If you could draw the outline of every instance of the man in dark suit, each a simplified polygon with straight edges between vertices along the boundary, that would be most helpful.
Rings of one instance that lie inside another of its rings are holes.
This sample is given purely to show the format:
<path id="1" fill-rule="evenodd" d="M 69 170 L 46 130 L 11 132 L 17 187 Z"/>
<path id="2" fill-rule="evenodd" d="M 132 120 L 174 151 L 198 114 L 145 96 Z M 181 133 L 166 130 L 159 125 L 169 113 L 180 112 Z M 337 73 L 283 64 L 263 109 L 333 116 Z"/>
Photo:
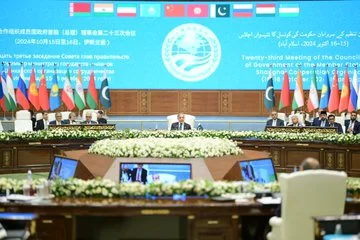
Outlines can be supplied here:
<path id="1" fill-rule="evenodd" d="M 306 112 L 304 111 L 300 111 L 300 115 L 302 115 L 303 119 L 303 125 L 306 126 L 311 126 L 311 123 L 310 122 L 306 120 Z"/>
<path id="2" fill-rule="evenodd" d="M 62 114 L 61 112 L 57 112 L 55 115 L 56 120 L 51 121 L 50 120 L 49 125 L 65 125 L 65 123 L 62 119 Z"/>
<path id="3" fill-rule="evenodd" d="M 32 126 L 33 130 L 35 130 L 36 123 L 36 119 L 34 115 L 34 111 L 32 110 L 27 110 L 29 111 L 31 116 Z"/>
<path id="4" fill-rule="evenodd" d="M 325 111 L 320 111 L 319 117 L 315 118 L 314 119 L 312 125 L 312 126 L 323 127 L 328 127 L 329 125 L 329 123 L 327 119 L 327 112 Z"/>
<path id="5" fill-rule="evenodd" d="M 35 129 L 36 131 L 41 130 L 47 129 L 48 125 L 48 114 L 47 112 L 43 112 L 42 115 L 42 119 L 37 120 L 35 125 Z"/>
<path id="6" fill-rule="evenodd" d="M 131 173 L 130 171 L 131 177 L 132 182 L 143 182 L 141 183 L 146 184 L 147 182 L 147 170 L 143 168 L 143 164 L 139 164 L 141 163 L 137 164 L 137 168 L 132 169 Z"/>
<path id="7" fill-rule="evenodd" d="M 275 111 L 274 110 L 271 114 L 271 119 L 267 120 L 266 125 L 267 126 L 284 126 L 284 121 L 278 118 L 278 113 Z"/>
<path id="8" fill-rule="evenodd" d="M 244 174 L 245 175 L 242 177 L 246 178 L 243 180 L 248 181 L 254 181 L 255 179 L 255 173 L 253 168 L 250 163 L 247 163 L 243 168 L 242 166 L 242 170 Z"/>
<path id="9" fill-rule="evenodd" d="M 75 118 L 76 120 L 76 116 L 75 113 L 71 112 L 68 117 L 68 119 L 63 120 L 64 124 L 77 124 Z"/>
<path id="10" fill-rule="evenodd" d="M 104 115 L 103 111 L 99 110 L 97 113 L 97 120 L 98 124 L 107 124 L 107 120 L 103 117 L 103 113 Z"/>
<path id="11" fill-rule="evenodd" d="M 350 118 L 349 120 L 345 120 L 345 132 L 347 133 L 351 133 L 355 135 L 360 133 L 360 122 L 357 121 L 357 114 L 354 110 L 353 112 L 351 112 Z"/>
<path id="12" fill-rule="evenodd" d="M 336 122 L 335 121 L 335 115 L 331 114 L 328 117 L 329 127 L 333 127 L 337 128 L 337 132 L 340 134 L 344 133 L 343 132 L 343 130 L 342 125 Z"/>
<path id="13" fill-rule="evenodd" d="M 171 130 L 181 130 L 179 131 L 187 130 L 191 130 L 191 126 L 185 122 L 185 115 L 183 113 L 179 113 L 177 117 L 178 121 L 178 122 L 173 123 L 171 126 Z"/>
<path id="14" fill-rule="evenodd" d="M 89 125 L 93 124 L 97 124 L 97 122 L 91 120 L 92 118 L 92 113 L 90 112 L 86 112 L 86 117 L 85 115 L 86 120 L 82 122 L 82 124 L 86 124 Z"/>

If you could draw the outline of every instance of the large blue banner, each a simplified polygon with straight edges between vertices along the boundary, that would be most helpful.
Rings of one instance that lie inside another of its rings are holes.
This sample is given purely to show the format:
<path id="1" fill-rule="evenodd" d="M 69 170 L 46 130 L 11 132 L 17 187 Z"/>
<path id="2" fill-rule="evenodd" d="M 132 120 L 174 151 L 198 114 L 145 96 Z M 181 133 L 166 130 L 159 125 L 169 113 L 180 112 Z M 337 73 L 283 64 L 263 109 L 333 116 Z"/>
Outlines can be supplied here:
<path id="1" fill-rule="evenodd" d="M 1 0 L 0 29 L 0 61 L 11 62 L 16 86 L 20 66 L 20 62 L 24 62 L 27 85 L 33 63 L 39 80 L 41 65 L 44 64 L 49 88 L 53 67 L 56 63 L 59 78 L 59 85 L 62 89 L 67 66 L 69 66 L 74 87 L 79 64 L 82 70 L 84 84 L 86 89 L 91 69 L 95 71 L 96 85 L 99 89 L 105 65 L 111 89 L 220 89 L 240 90 L 265 88 L 270 64 L 272 64 L 275 89 L 280 89 L 286 64 L 290 77 L 292 89 L 295 85 L 296 75 L 299 65 L 303 75 L 304 87 L 309 89 L 313 66 L 316 65 L 318 87 L 322 82 L 328 64 L 331 78 L 335 66 L 338 65 L 340 83 L 347 64 L 350 71 L 360 60 L 360 38 L 358 9 L 359 5 L 358 1 L 336 1 L 250 2 L 109 2 L 98 1 L 85 2 L 26 0 Z"/>

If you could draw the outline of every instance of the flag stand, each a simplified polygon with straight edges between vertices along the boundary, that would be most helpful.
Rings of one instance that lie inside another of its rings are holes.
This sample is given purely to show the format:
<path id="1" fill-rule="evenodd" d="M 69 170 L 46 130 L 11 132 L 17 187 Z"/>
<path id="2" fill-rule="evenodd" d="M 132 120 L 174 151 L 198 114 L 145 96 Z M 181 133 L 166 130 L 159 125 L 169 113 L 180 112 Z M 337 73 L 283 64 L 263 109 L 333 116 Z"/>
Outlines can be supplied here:
<path id="1" fill-rule="evenodd" d="M 78 117 L 79 120 L 82 120 L 81 114 L 81 110 L 79 110 Z"/>
<path id="2" fill-rule="evenodd" d="M 12 109 L 12 120 L 14 120 L 14 111 Z"/>
<path id="3" fill-rule="evenodd" d="M 5 110 L 3 113 L 3 121 L 7 121 L 6 116 Z"/>

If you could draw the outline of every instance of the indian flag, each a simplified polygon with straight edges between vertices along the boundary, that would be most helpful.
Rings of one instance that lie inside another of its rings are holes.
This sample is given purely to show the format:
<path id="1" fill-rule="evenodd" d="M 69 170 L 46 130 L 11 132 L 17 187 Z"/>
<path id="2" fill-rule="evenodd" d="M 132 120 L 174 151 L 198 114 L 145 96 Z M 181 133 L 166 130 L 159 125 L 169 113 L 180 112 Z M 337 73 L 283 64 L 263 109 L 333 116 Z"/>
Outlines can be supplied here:
<path id="1" fill-rule="evenodd" d="M 279 12 L 279 16 L 282 17 L 295 17 L 299 16 L 300 10 L 300 9 L 298 4 L 280 4 Z"/>
<path id="2" fill-rule="evenodd" d="M 292 105 L 292 110 L 295 110 L 299 108 L 304 106 L 304 95 L 303 88 L 302 75 L 299 67 L 297 75 L 297 79 L 295 88 L 294 93 Z"/>
<path id="3" fill-rule="evenodd" d="M 275 4 L 256 4 L 256 16 L 261 17 L 269 16 L 271 17 L 275 16 Z"/>
<path id="4" fill-rule="evenodd" d="M 117 16 L 122 17 L 135 17 L 137 14 L 137 9 L 135 4 L 118 4 L 117 9 Z"/>
<path id="5" fill-rule="evenodd" d="M 94 4 L 94 14 L 98 16 L 112 16 L 114 13 L 114 5 L 111 3 L 99 4 L 101 3 L 98 3 Z"/>

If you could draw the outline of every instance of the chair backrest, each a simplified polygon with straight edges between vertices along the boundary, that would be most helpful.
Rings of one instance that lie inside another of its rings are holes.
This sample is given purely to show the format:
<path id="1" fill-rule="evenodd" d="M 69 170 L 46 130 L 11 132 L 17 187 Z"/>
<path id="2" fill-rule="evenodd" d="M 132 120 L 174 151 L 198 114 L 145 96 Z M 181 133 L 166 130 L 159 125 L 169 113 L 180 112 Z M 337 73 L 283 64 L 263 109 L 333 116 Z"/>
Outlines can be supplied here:
<path id="1" fill-rule="evenodd" d="M 192 130 L 193 128 L 194 130 L 195 122 L 196 117 L 192 115 L 184 114 L 185 118 L 184 122 L 190 125 Z M 174 115 L 167 116 L 168 126 L 168 130 L 172 129 L 171 128 L 172 123 L 178 122 L 177 115 L 178 117 L 178 114 L 174 114 Z"/>
<path id="2" fill-rule="evenodd" d="M 312 217 L 323 216 L 338 216 L 342 215 L 344 211 L 346 192 L 346 180 L 347 176 L 345 172 L 325 170 L 308 170 L 289 174 L 280 174 L 279 179 L 282 196 L 282 215 L 284 234 L 283 239 L 300 240 L 310 240 L 314 239 L 314 226 Z"/>
<path id="3" fill-rule="evenodd" d="M 48 113 L 48 122 L 50 122 L 56 120 L 55 114 L 57 113 L 51 112 L 53 113 Z"/>
<path id="4" fill-rule="evenodd" d="M 92 116 L 92 121 L 97 121 L 97 111 L 98 111 L 100 110 L 88 109 L 84 109 L 82 115 L 82 120 L 85 121 L 86 119 L 86 114 L 87 112 L 91 112 Z"/>
<path id="5" fill-rule="evenodd" d="M 29 119 L 30 120 L 20 119 L 16 119 L 14 122 L 14 131 L 16 132 L 20 132 L 33 131 L 33 124 L 31 120 Z"/>
<path id="6" fill-rule="evenodd" d="M 345 117 L 343 116 L 335 116 L 335 122 L 339 123 L 343 126 L 345 126 Z"/>
<path id="7" fill-rule="evenodd" d="M 29 111 L 27 110 L 20 110 L 16 112 L 16 119 L 19 120 L 29 120 L 31 119 L 31 115 Z"/>
<path id="8" fill-rule="evenodd" d="M 70 116 L 71 111 L 65 111 L 61 112 L 62 114 L 62 120 L 68 120 L 69 118 L 69 114 Z"/>
<path id="9" fill-rule="evenodd" d="M 43 119 L 43 114 L 41 113 L 36 113 L 36 121 Z"/>

